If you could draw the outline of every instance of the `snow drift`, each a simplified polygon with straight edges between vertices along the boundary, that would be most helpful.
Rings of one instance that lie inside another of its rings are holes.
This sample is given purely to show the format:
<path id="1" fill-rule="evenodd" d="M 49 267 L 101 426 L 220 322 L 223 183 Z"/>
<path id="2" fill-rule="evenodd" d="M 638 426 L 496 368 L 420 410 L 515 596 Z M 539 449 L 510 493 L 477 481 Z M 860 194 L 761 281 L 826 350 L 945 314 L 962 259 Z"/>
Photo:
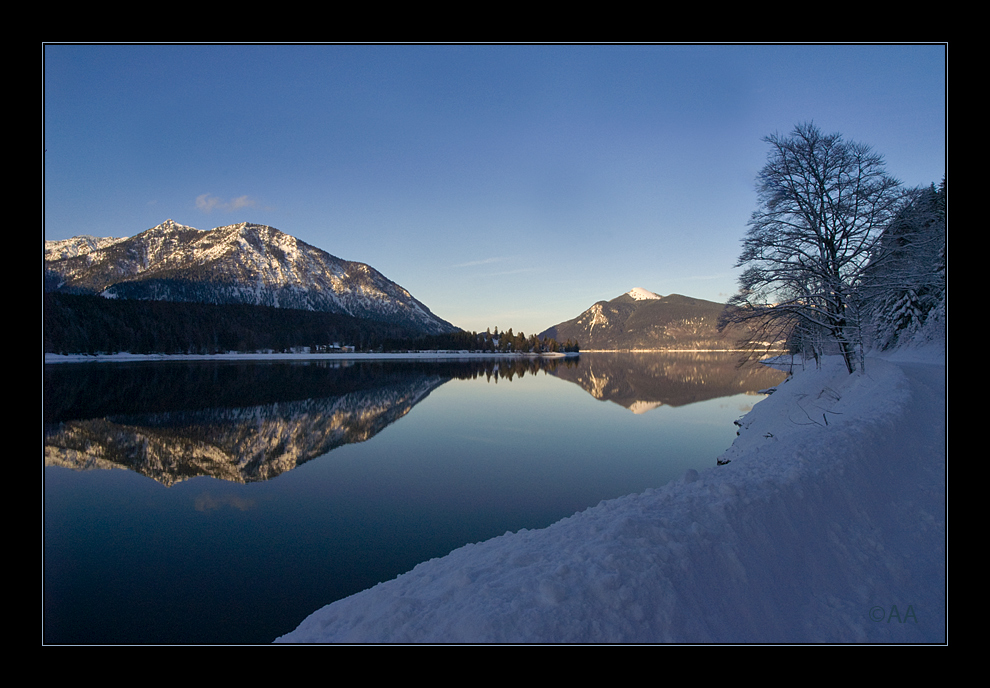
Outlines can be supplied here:
<path id="1" fill-rule="evenodd" d="M 850 642 L 945 643 L 945 360 L 911 359 L 902 354 L 899 358 L 869 358 L 865 373 L 847 374 L 839 357 L 795 374 L 742 420 L 738 439 L 720 460 L 728 462 L 644 493 L 606 501 L 542 530 L 516 532 L 464 547 L 420 565 L 408 573 L 320 609 L 276 643 L 845 643 Z"/>

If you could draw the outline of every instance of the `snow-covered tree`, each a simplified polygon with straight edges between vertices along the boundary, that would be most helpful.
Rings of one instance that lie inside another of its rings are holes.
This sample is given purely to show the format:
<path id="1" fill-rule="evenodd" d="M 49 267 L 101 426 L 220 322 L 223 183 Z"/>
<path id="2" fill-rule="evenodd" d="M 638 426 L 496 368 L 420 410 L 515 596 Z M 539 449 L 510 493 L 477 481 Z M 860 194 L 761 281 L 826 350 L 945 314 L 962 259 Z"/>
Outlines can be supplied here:
<path id="1" fill-rule="evenodd" d="M 812 124 L 800 124 L 788 136 L 772 135 L 764 139 L 772 148 L 757 180 L 758 209 L 753 213 L 737 266 L 744 268 L 737 294 L 730 301 L 726 316 L 730 322 L 757 323 L 774 334 L 793 334 L 798 326 L 808 342 L 822 336 L 837 346 L 850 373 L 862 365 L 859 289 L 866 268 L 877 249 L 880 236 L 901 207 L 903 195 L 898 181 L 887 174 L 883 158 L 866 145 L 845 141 L 840 134 L 824 134 Z"/>
<path id="2" fill-rule="evenodd" d="M 873 343 L 878 349 L 888 349 L 911 338 L 923 328 L 932 313 L 944 313 L 947 284 L 946 258 L 947 183 L 944 179 L 937 190 L 934 185 L 911 192 L 911 199 L 885 230 L 878 249 L 868 269 L 862 290 L 867 301 L 874 328 Z"/>

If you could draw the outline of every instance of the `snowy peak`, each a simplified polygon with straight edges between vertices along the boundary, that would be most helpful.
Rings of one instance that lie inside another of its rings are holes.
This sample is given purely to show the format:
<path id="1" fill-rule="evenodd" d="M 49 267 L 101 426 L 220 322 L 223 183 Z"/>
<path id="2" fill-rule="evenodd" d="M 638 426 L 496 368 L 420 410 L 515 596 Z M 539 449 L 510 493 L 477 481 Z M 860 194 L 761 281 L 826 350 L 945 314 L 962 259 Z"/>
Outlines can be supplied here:
<path id="1" fill-rule="evenodd" d="M 659 300 L 664 298 L 657 294 L 640 287 L 636 287 L 626 293 L 632 298 L 637 301 L 646 300 Z"/>
<path id="2" fill-rule="evenodd" d="M 44 260 L 56 260 L 83 255 L 105 248 L 126 239 L 126 237 L 122 238 L 106 237 L 100 238 L 89 235 L 83 235 L 64 240 L 50 241 L 46 240 L 44 246 Z"/>
<path id="3" fill-rule="evenodd" d="M 196 229 L 192 227 L 180 224 L 176 222 L 171 218 L 152 229 L 161 230 L 185 230 Z"/>

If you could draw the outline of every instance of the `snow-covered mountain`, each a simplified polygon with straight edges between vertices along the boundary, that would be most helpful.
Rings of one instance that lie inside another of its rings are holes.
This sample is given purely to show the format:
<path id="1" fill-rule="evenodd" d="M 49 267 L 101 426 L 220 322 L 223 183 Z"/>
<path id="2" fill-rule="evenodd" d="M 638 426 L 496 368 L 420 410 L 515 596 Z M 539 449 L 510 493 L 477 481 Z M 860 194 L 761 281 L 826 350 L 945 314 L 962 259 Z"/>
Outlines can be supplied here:
<path id="1" fill-rule="evenodd" d="M 133 237 L 123 239 L 84 237 L 45 243 L 45 290 L 100 294 L 108 298 L 229 304 L 238 303 L 345 314 L 360 318 L 411 325 L 425 333 L 451 332 L 458 329 L 435 315 L 406 290 L 366 264 L 341 259 L 274 228 L 245 222 L 203 231 L 168 220 Z"/>
<path id="2" fill-rule="evenodd" d="M 722 331 L 718 330 L 718 319 L 726 305 L 675 294 L 665 296 L 637 287 L 609 301 L 599 301 L 575 318 L 558 324 L 540 333 L 539 337 L 551 337 L 559 341 L 569 339 L 576 340 L 584 351 L 595 349 L 616 350 L 710 350 L 733 349 L 746 333 L 739 327 L 729 327 Z"/>
<path id="3" fill-rule="evenodd" d="M 52 241 L 45 241 L 45 261 L 52 261 L 73 257 L 106 247 L 126 239 L 110 237 L 100 238 L 89 235 L 81 235 L 64 240 Z"/>

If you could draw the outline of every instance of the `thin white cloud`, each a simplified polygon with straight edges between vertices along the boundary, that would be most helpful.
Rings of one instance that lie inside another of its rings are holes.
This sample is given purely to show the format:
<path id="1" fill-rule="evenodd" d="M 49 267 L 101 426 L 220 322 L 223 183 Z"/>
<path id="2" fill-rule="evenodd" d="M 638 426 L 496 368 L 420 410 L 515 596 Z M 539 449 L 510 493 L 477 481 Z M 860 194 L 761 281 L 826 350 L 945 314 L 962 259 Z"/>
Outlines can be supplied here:
<path id="1" fill-rule="evenodd" d="M 475 260 L 453 265 L 452 268 L 467 268 L 506 262 L 511 259 L 506 257 L 491 257 L 487 258 Z M 476 276 L 481 278 L 488 277 L 494 277 L 524 273 L 538 272 L 541 268 L 517 268 L 490 272 L 476 273 Z"/>
<path id="2" fill-rule="evenodd" d="M 199 195 L 196 199 L 196 207 L 205 213 L 210 213 L 216 209 L 228 211 L 235 211 L 244 208 L 257 206 L 257 202 L 246 195 L 241 196 L 228 201 L 208 193 Z"/>
<path id="3" fill-rule="evenodd" d="M 245 195 L 232 200 L 229 205 L 230 209 L 235 210 L 247 207 L 253 207 L 257 205 L 256 201 L 250 198 L 246 195 Z"/>
<path id="4" fill-rule="evenodd" d="M 454 265 L 453 267 L 457 268 L 472 267 L 480 265 L 490 264 L 504 260 L 503 258 L 493 257 L 484 259 L 476 260 Z"/>
<path id="5" fill-rule="evenodd" d="M 209 213 L 221 202 L 220 199 L 209 194 L 202 194 L 196 198 L 196 207 L 204 212 Z"/>

